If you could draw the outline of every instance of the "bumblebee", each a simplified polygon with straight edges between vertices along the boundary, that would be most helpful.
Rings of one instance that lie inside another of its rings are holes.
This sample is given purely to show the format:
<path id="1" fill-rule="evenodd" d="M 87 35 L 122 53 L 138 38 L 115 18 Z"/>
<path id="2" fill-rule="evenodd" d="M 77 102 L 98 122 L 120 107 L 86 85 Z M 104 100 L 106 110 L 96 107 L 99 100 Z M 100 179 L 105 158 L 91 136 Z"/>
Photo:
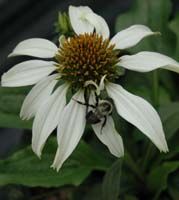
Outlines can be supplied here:
<path id="1" fill-rule="evenodd" d="M 86 112 L 86 119 L 87 123 L 91 124 L 95 124 L 99 123 L 103 121 L 101 129 L 101 132 L 106 123 L 107 119 L 108 116 L 112 114 L 113 108 L 113 103 L 106 99 L 100 99 L 99 96 L 96 95 L 96 92 L 95 94 L 96 98 L 96 102 L 95 105 L 89 104 L 88 101 L 84 103 L 79 101 L 75 100 L 76 101 L 80 104 L 85 105 L 87 107 Z M 89 107 L 91 108 L 89 112 Z"/>
<path id="2" fill-rule="evenodd" d="M 99 100 L 99 101 L 95 106 L 91 105 L 87 105 L 93 108 L 91 109 L 93 110 L 88 111 L 86 115 L 86 119 L 88 123 L 92 124 L 96 124 L 100 122 L 101 122 L 102 119 L 104 119 L 104 125 L 105 125 L 107 117 L 108 116 L 112 114 L 113 106 L 111 102 L 107 100 Z"/>

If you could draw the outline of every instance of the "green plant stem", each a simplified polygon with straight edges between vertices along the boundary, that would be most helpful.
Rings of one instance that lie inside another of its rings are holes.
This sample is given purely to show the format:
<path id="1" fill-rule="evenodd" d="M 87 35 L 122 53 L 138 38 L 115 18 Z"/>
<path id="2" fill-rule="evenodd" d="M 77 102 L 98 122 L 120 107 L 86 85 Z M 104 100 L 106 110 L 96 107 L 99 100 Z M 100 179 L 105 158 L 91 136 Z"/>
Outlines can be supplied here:
<path id="1" fill-rule="evenodd" d="M 153 106 L 156 108 L 154 109 L 158 109 L 159 103 L 159 86 L 158 71 L 156 70 L 151 73 L 153 73 L 152 76 L 152 98 Z M 145 171 L 148 165 L 148 161 L 151 155 L 153 149 L 153 145 L 149 140 L 146 153 L 144 158 L 143 167 L 144 171 Z"/>
<path id="2" fill-rule="evenodd" d="M 158 76 L 158 72 L 156 69 L 154 72 L 153 70 L 152 81 L 152 86 L 153 84 L 152 89 L 152 101 L 155 108 L 157 109 L 159 105 L 159 83 Z"/>

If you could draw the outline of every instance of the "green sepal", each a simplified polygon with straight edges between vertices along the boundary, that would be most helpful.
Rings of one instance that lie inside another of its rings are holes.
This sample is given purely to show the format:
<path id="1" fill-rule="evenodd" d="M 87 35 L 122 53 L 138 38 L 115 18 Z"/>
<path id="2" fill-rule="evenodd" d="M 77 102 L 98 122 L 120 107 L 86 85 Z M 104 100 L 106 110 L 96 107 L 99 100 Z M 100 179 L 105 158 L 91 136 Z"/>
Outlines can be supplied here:
<path id="1" fill-rule="evenodd" d="M 58 19 L 56 23 L 55 24 L 55 28 L 56 32 L 67 37 L 72 36 L 75 34 L 71 25 L 69 17 L 67 13 L 65 12 L 59 12 L 58 17 Z"/>

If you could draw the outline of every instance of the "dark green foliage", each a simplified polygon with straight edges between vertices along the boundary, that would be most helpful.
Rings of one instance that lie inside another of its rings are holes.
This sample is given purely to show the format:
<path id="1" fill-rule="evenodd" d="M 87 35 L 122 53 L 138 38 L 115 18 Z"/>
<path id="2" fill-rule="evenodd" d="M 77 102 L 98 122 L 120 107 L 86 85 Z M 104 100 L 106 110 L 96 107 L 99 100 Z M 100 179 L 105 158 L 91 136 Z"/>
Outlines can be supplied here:
<path id="1" fill-rule="evenodd" d="M 179 200 L 179 112 L 179 93 L 177 79 L 178 75 L 168 71 L 162 70 L 158 70 L 159 79 L 158 98 L 158 106 L 157 108 L 162 120 L 170 152 L 166 154 L 161 154 L 147 138 L 138 130 L 120 118 L 116 113 L 114 114 L 116 127 L 124 139 L 125 155 L 122 165 L 122 172 L 121 169 L 121 160 L 114 159 L 104 147 L 98 143 L 92 132 L 89 128 L 84 138 L 90 145 L 82 141 L 75 151 L 65 163 L 61 171 L 57 173 L 50 168 L 50 165 L 53 161 L 56 149 L 56 143 L 53 139 L 49 142 L 41 160 L 37 159 L 32 152 L 30 147 L 21 150 L 5 160 L 0 160 L 0 185 L 13 184 L 20 184 L 28 186 L 58 187 L 61 186 L 74 185 L 79 187 L 77 188 L 73 187 L 75 191 L 71 198 L 74 200 L 118 200 L 144 200 Z M 170 0 L 135 0 L 131 9 L 117 18 L 116 27 L 116 32 L 135 24 L 144 24 L 150 27 L 154 31 L 160 31 L 162 36 L 151 36 L 145 39 L 135 47 L 127 51 L 132 54 L 143 50 L 160 52 L 179 60 L 179 14 L 171 17 L 172 4 Z M 0 127 L 31 128 L 31 123 L 22 121 L 19 117 L 19 112 L 24 98 L 27 93 L 27 89 L 4 88 L 0 88 Z M 143 74 L 126 70 L 124 76 L 120 76 L 119 83 L 131 92 L 144 98 L 154 105 L 152 86 L 152 73 L 147 73 Z M 72 34 L 70 30 L 71 28 L 66 14 L 60 14 L 56 26 L 59 32 L 63 34 L 67 33 Z M 95 175 L 91 172 L 95 171 Z M 124 72 L 119 71 L 120 74 Z"/>
<path id="2" fill-rule="evenodd" d="M 29 121 L 22 121 L 19 116 L 20 110 L 21 107 L 24 99 L 27 94 L 28 88 L 4 88 L 0 87 L 0 126 L 3 127 L 16 128 L 31 129 L 31 122 Z"/>
<path id="3" fill-rule="evenodd" d="M 46 150 L 43 155 L 41 161 L 35 156 L 30 147 L 24 149 L 17 152 L 7 159 L 0 161 L 0 185 L 13 184 L 20 184 L 30 186 L 57 187 L 65 185 L 73 185 L 77 186 L 82 183 L 85 179 L 90 174 L 92 170 L 103 170 L 107 169 L 109 165 L 109 161 L 107 160 L 99 154 L 97 155 L 93 149 L 85 143 L 81 142 L 75 151 L 62 168 L 59 173 L 58 173 L 50 167 L 53 161 L 55 154 L 57 146 L 56 139 L 51 139 L 48 143 Z"/>

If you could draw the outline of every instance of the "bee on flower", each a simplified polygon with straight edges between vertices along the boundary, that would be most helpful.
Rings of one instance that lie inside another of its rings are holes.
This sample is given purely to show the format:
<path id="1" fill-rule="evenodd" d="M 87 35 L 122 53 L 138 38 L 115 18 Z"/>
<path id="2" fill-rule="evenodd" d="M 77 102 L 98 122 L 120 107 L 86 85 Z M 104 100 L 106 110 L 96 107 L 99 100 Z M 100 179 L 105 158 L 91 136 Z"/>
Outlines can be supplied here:
<path id="1" fill-rule="evenodd" d="M 52 132 L 57 128 L 57 135 L 58 147 L 52 167 L 59 170 L 65 161 L 70 155 L 78 144 L 85 130 L 86 123 L 90 123 L 95 133 L 101 142 L 105 144 L 113 155 L 117 157 L 122 157 L 124 153 L 122 138 L 115 128 L 114 122 L 111 115 L 114 106 L 120 116 L 135 126 L 151 140 L 161 152 L 167 152 L 168 148 L 160 118 L 156 111 L 147 101 L 142 98 L 132 94 L 126 90 L 120 85 L 115 83 L 119 76 L 118 69 L 126 69 L 141 72 L 148 72 L 160 68 L 167 69 L 172 71 L 179 72 L 179 63 L 171 58 L 158 53 L 144 51 L 133 55 L 126 55 L 120 56 L 120 50 L 124 50 L 134 46 L 147 36 L 158 34 L 158 32 L 154 32 L 149 28 L 143 25 L 134 25 L 126 29 L 119 32 L 110 39 L 110 32 L 106 21 L 87 6 L 81 6 L 77 7 L 71 6 L 70 5 L 68 15 L 72 32 L 69 36 L 61 36 L 59 42 L 61 43 L 57 46 L 50 41 L 45 39 L 37 38 L 28 39 L 19 43 L 8 57 L 25 55 L 35 57 L 40 59 L 34 59 L 23 62 L 16 65 L 2 76 L 1 85 L 4 87 L 15 87 L 31 85 L 35 85 L 31 90 L 25 99 L 21 108 L 20 117 L 27 120 L 34 117 L 32 132 L 32 150 L 40 157 L 46 141 Z M 73 92 L 72 97 L 67 104 L 67 94 L 69 90 Z M 102 97 L 102 92 L 106 93 L 112 102 Z M 51 59 L 51 61 L 43 60 L 40 58 L 47 59 Z"/>

